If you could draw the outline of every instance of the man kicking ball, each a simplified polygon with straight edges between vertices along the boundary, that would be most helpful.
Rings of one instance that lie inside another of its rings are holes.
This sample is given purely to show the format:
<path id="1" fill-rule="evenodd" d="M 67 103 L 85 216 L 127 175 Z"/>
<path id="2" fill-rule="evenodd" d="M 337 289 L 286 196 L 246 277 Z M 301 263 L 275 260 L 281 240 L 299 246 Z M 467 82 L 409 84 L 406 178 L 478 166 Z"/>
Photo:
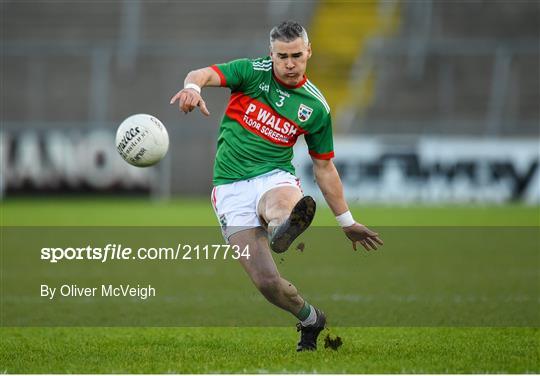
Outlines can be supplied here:
<path id="1" fill-rule="evenodd" d="M 312 158 L 315 177 L 326 201 L 355 249 L 357 241 L 367 250 L 374 250 L 383 243 L 377 234 L 354 220 L 344 199 L 342 183 L 332 160 L 334 156 L 330 109 L 320 91 L 305 76 L 307 63 L 312 53 L 307 33 L 303 27 L 294 21 L 285 21 L 270 31 L 270 56 L 256 59 L 241 59 L 192 71 L 186 76 L 183 89 L 172 97 L 170 103 L 178 102 L 180 110 L 186 113 L 198 107 L 203 114 L 208 116 L 209 112 L 201 95 L 201 88 L 211 86 L 230 87 L 231 97 L 220 126 L 213 178 L 212 203 L 225 237 L 230 244 L 250 248 L 250 258 L 240 258 L 242 265 L 259 291 L 272 303 L 296 316 L 301 321 L 297 326 L 302 335 L 296 351 L 316 350 L 319 333 L 324 329 L 326 322 L 325 314 L 302 298 L 293 284 L 281 277 L 269 249 L 278 253 L 285 252 L 296 238 L 311 224 L 316 208 L 315 201 L 309 196 L 304 196 L 292 164 L 293 146 L 300 135 L 304 136 Z"/>

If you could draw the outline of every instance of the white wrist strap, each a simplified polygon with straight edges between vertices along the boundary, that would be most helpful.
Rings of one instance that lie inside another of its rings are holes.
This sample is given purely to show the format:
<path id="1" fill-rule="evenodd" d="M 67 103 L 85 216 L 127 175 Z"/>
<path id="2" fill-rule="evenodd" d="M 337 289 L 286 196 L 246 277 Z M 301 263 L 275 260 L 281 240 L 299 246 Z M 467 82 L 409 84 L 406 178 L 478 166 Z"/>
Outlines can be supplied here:
<path id="1" fill-rule="evenodd" d="M 340 215 L 336 216 L 336 219 L 339 224 L 342 228 L 351 226 L 355 224 L 356 222 L 353 218 L 353 217 L 350 211 L 348 211 Z"/>
<path id="2" fill-rule="evenodd" d="M 201 87 L 193 83 L 189 83 L 185 85 L 184 89 L 193 89 L 199 93 L 200 95 L 201 91 Z"/>

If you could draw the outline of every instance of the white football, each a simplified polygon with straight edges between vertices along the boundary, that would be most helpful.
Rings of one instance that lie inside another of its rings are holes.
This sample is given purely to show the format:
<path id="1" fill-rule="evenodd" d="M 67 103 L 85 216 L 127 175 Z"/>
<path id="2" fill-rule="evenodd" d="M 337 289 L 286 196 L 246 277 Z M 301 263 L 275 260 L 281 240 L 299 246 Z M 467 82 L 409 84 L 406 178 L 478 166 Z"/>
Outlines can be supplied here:
<path id="1" fill-rule="evenodd" d="M 119 153 L 125 161 L 132 165 L 140 167 L 145 167 L 153 165 L 157 163 L 166 155 L 169 144 L 169 139 L 167 131 L 162 122 L 152 115 L 144 114 L 136 114 L 129 117 L 122 122 L 119 127 L 116 134 L 116 146 Z"/>

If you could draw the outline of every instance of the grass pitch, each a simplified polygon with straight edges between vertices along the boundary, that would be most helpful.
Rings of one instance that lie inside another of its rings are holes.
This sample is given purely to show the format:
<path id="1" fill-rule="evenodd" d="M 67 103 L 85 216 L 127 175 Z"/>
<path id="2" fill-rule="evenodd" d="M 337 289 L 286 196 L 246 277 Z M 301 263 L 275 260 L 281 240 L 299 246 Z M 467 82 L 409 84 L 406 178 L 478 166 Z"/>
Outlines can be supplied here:
<path id="1" fill-rule="evenodd" d="M 537 327 L 478 328 L 428 327 L 330 327 L 331 334 L 343 337 L 344 345 L 337 351 L 322 348 L 315 353 L 295 353 L 294 348 L 298 339 L 291 319 L 291 327 L 109 328 L 85 328 L 1 327 L 0 371 L 12 373 L 216 373 L 304 372 L 313 373 L 534 373 L 540 372 L 540 333 Z M 208 200 L 178 200 L 166 203 L 153 203 L 142 200 L 115 199 L 23 200 L 7 200 L 0 206 L 2 226 L 183 226 L 214 225 L 216 220 Z M 374 227 L 385 226 L 539 226 L 538 208 L 515 206 L 495 207 L 401 207 L 357 207 L 351 209 L 359 220 Z M 314 226 L 334 225 L 334 220 L 328 209 L 320 208 Z M 257 311 L 261 318 L 278 309 L 268 305 L 267 309 Z M 354 276 L 355 269 L 343 272 Z M 280 269 L 293 266 L 277 264 Z M 205 302 L 200 302 L 200 309 L 205 309 Z M 387 305 L 384 310 L 392 310 L 392 305 Z M 361 280 L 363 276 L 359 274 L 355 277 Z"/>
<path id="2" fill-rule="evenodd" d="M 3 226 L 212 226 L 218 224 L 209 199 L 180 199 L 169 201 L 150 201 L 143 199 L 110 198 L 102 199 L 90 199 L 69 198 L 44 200 L 32 199 L 11 199 L 0 203 L 0 221 Z M 376 207 L 364 206 L 351 206 L 351 211 L 357 220 L 370 226 L 540 226 L 539 208 L 516 205 L 501 206 L 444 206 L 434 207 L 412 206 L 380 206 Z M 327 207 L 319 206 L 312 226 L 336 226 L 335 219 Z"/>
<path id="3" fill-rule="evenodd" d="M 17 329 L 3 329 L 2 354 L 1 362 L 3 371 L 33 373 L 236 373 L 418 373 L 538 373 L 538 329 L 446 328 L 338 328 L 333 331 L 344 338 L 344 345 L 337 351 L 322 348 L 314 353 L 295 353 L 294 347 L 297 337 L 293 329 L 281 328 L 61 328 Z"/>

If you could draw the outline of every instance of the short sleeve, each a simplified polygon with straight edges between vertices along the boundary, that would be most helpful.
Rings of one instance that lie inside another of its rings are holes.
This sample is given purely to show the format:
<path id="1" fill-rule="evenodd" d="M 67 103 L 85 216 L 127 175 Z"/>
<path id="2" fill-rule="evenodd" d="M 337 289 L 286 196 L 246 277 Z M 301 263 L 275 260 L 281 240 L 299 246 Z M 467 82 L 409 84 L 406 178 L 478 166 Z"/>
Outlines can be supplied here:
<path id="1" fill-rule="evenodd" d="M 311 156 L 317 159 L 332 159 L 334 156 L 333 143 L 332 124 L 331 117 L 328 113 L 313 131 L 305 135 L 305 139 Z"/>
<path id="2" fill-rule="evenodd" d="M 251 60 L 247 59 L 238 59 L 227 63 L 217 64 L 210 67 L 220 76 L 220 85 L 223 87 L 229 87 L 233 91 L 242 91 L 248 86 L 253 78 L 254 74 L 253 66 Z"/>

